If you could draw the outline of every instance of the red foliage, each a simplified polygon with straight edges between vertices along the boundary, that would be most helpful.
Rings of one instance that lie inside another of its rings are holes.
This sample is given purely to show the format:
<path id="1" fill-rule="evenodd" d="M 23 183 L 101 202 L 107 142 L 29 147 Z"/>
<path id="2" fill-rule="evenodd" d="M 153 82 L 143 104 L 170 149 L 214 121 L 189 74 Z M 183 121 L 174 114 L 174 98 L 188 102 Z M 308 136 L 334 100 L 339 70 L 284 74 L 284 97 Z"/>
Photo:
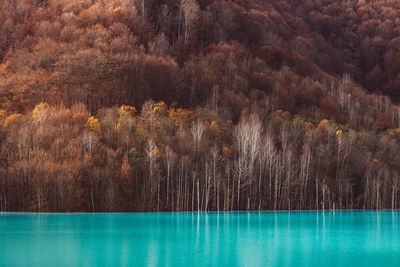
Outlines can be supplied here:
<path id="1" fill-rule="evenodd" d="M 252 73 L 249 78 L 249 82 L 250 88 L 255 89 L 257 89 L 265 91 L 270 91 L 272 87 L 272 83 L 270 79 L 264 74 L 255 72 L 256 73 Z"/>
<path id="2" fill-rule="evenodd" d="M 282 48 L 276 47 L 266 46 L 262 46 L 264 47 L 261 47 L 258 53 L 258 56 L 262 59 L 270 66 L 274 69 L 280 69 L 282 66 L 283 61 L 285 58 L 286 53 Z"/>
<path id="3" fill-rule="evenodd" d="M 320 106 L 321 110 L 326 117 L 330 119 L 334 119 L 337 122 L 342 124 L 346 124 L 347 123 L 347 119 L 344 116 L 340 110 L 335 104 L 332 99 L 333 98 L 327 97 L 320 102 Z"/>
<path id="4" fill-rule="evenodd" d="M 387 114 L 382 113 L 378 115 L 375 121 L 375 123 L 374 125 L 377 130 L 382 131 L 387 130 L 385 129 L 393 128 L 393 124 L 391 120 Z"/>
<path id="5" fill-rule="evenodd" d="M 86 121 L 85 117 L 80 114 L 75 114 L 71 116 L 70 121 L 75 124 L 79 124 L 83 125 Z"/>

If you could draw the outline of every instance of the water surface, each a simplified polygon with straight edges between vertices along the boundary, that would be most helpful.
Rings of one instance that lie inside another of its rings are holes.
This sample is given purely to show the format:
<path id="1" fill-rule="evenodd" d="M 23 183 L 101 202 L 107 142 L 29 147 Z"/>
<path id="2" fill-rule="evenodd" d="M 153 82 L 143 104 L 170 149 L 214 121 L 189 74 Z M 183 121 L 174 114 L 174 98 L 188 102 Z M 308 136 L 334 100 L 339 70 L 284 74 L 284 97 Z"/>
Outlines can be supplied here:
<path id="1" fill-rule="evenodd" d="M 0 213 L 0 266 L 180 266 L 342 266 L 400 266 L 400 237 L 399 212 L 387 212 L 312 212 L 214 213 L 208 214 L 186 213 L 114 214 L 46 214 Z"/>

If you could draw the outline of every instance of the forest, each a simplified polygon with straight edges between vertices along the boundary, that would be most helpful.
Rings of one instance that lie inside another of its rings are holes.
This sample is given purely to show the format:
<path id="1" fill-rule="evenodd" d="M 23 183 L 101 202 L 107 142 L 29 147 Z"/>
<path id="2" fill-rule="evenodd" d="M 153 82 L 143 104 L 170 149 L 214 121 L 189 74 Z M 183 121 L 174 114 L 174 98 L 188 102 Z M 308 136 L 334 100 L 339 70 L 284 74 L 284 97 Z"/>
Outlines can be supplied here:
<path id="1" fill-rule="evenodd" d="M 400 2 L 395 0 L 250 0 L 0 0 L 0 211 L 80 212 L 145 211 L 194 211 L 348 209 L 400 209 L 400 41 Z"/>

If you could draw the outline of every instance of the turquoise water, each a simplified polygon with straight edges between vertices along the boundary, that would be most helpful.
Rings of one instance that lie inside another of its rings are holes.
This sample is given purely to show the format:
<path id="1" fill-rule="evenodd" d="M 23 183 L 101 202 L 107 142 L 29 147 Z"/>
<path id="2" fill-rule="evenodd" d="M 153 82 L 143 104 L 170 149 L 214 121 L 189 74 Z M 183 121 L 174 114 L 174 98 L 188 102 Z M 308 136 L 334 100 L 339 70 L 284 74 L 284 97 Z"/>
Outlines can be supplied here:
<path id="1" fill-rule="evenodd" d="M 272 212 L 270 213 L 218 213 L 205 214 L 189 213 L 112 214 L 46 214 L 0 213 L 0 266 L 195 266 L 353 266 L 400 266 L 400 212 Z"/>

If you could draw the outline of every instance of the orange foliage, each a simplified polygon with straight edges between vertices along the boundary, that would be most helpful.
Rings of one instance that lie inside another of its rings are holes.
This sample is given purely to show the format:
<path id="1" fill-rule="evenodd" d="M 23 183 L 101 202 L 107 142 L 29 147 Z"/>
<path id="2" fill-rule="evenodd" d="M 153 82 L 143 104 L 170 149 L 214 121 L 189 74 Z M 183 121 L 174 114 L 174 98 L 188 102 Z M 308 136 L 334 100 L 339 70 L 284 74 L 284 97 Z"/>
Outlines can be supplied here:
<path id="1" fill-rule="evenodd" d="M 101 126 L 99 120 L 95 118 L 93 117 L 94 116 L 90 117 L 87 121 L 85 125 L 86 127 L 87 128 L 97 133 L 99 133 L 101 129 Z"/>

